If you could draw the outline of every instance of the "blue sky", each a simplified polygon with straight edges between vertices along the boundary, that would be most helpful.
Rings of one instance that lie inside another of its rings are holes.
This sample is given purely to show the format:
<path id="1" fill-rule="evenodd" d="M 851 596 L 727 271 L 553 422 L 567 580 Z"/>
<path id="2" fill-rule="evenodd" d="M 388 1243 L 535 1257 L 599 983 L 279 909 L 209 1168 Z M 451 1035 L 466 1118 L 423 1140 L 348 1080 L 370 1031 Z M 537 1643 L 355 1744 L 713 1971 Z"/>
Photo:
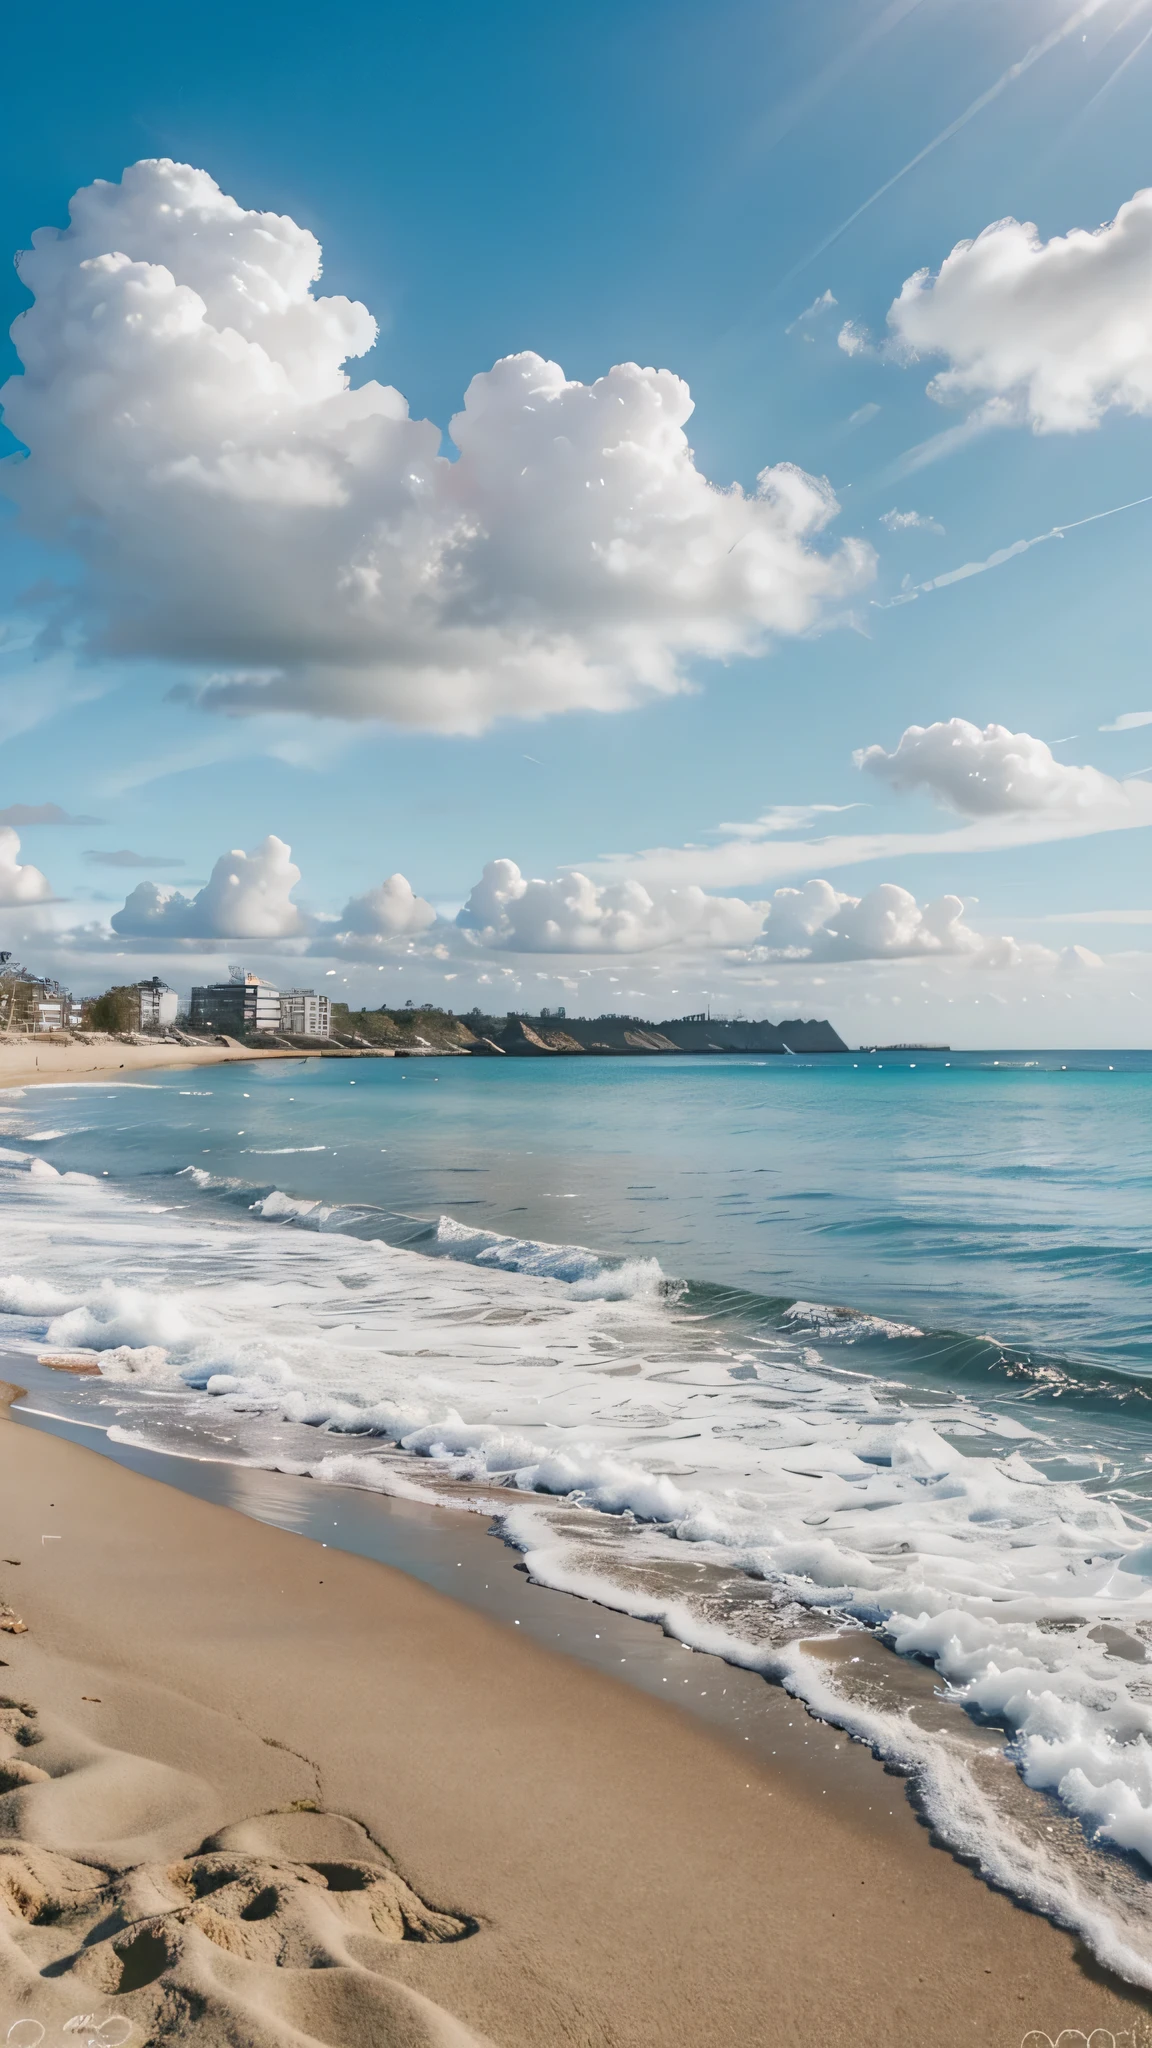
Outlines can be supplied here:
<path id="1" fill-rule="evenodd" d="M 966 1042 L 1150 1042 L 1152 923 L 1126 922 L 1148 909 L 1147 823 L 1139 802 L 1072 785 L 1046 799 L 1044 839 L 1006 798 L 995 847 L 974 842 L 945 780 L 860 772 L 852 753 L 951 718 L 1006 727 L 1121 782 L 1152 766 L 1152 725 L 1099 730 L 1152 707 L 1145 597 L 1152 503 L 1068 532 L 985 572 L 892 604 L 909 587 L 1152 492 L 1152 435 L 1140 364 L 1152 354 L 1151 307 L 1102 274 L 1091 418 L 1056 419 L 1061 318 L 1030 307 L 1027 279 L 1007 309 L 974 272 L 929 304 L 930 344 L 894 350 L 885 317 L 906 281 L 1005 216 L 1036 224 L 1040 243 L 1107 222 L 1150 181 L 1145 110 L 1152 59 L 1150 7 L 833 0 L 820 8 L 587 5 L 577 18 L 524 6 L 347 9 L 335 30 L 301 8 L 198 9 L 193 29 L 138 6 L 30 17 L 10 25 L 0 224 L 12 252 L 44 224 L 64 228 L 72 194 L 145 158 L 198 167 L 243 208 L 289 217 L 323 245 L 322 293 L 362 302 L 379 323 L 376 345 L 347 362 L 352 385 L 394 385 L 419 417 L 445 430 L 473 377 L 528 349 L 588 385 L 622 362 L 669 369 L 692 388 L 687 434 L 702 478 L 752 494 L 765 466 L 786 462 L 829 482 L 841 509 L 778 564 L 782 579 L 856 541 L 876 556 L 818 591 L 798 623 L 784 593 L 748 627 L 722 578 L 706 602 L 708 644 L 673 650 L 679 693 L 613 672 L 626 708 L 589 708 L 591 687 L 496 693 L 479 677 L 480 730 L 429 729 L 417 683 L 355 708 L 321 661 L 275 710 L 233 715 L 194 698 L 206 678 L 275 666 L 247 625 L 220 639 L 226 658 L 184 658 L 172 608 L 203 609 L 210 581 L 168 591 L 169 622 L 139 656 L 101 640 L 113 582 L 122 616 L 151 597 L 139 526 L 173 518 L 165 575 L 178 578 L 184 506 L 146 495 L 127 456 L 116 508 L 82 515 L 108 542 L 74 545 L 89 474 L 57 431 L 84 373 L 84 338 L 43 398 L 16 462 L 51 469 L 61 511 L 0 514 L 0 807 L 55 804 L 101 825 L 19 824 L 20 854 L 46 884 L 10 883 L 4 940 L 83 989 L 154 968 L 180 987 L 238 956 L 285 981 L 324 976 L 354 997 L 543 1002 L 677 1011 L 708 989 L 727 1008 L 827 1010 L 852 1037 L 921 1033 Z M 576 867 L 597 886 L 692 887 L 757 904 L 819 876 L 852 899 L 888 884 L 925 903 L 961 898 L 950 924 L 857 914 L 804 933 L 752 933 L 740 916 L 621 921 L 616 898 L 572 914 L 573 945 L 514 907 L 453 922 L 488 863 L 503 857 L 546 883 Z M 291 844 L 299 911 L 226 931 L 155 896 L 111 933 L 107 922 L 141 880 L 194 895 L 229 848 L 258 849 L 270 833 Z M 563 504 L 510 533 L 486 605 L 503 619 L 568 572 Z M 862 807 L 794 822 L 782 836 L 825 842 L 751 872 L 725 855 L 766 812 L 813 805 Z M 397 927 L 394 909 L 342 913 L 397 870 L 439 916 Z M 29 290 L 8 271 L 3 326 L 32 304 L 55 347 L 63 302 Z M 999 82 L 989 103 L 829 242 L 852 213 Z M 261 613 L 269 647 L 309 628 L 269 587 Z M 117 467 L 116 410 L 138 367 L 92 431 L 92 462 Z M 955 447 L 936 439 L 977 416 L 991 397 L 1007 418 Z M 1144 326 L 1118 371 L 1106 337 L 1119 316 Z M 645 586 L 644 650 L 660 641 L 659 600 Z M 678 604 L 686 566 L 665 560 L 669 607 Z M 960 377 L 945 407 L 926 388 L 941 371 Z M 216 461 L 211 423 L 197 428 L 196 461 Z M 179 381 L 160 397 L 183 432 Z M 1012 382 L 1022 346 L 1035 381 Z M 139 868 L 91 860 L 127 849 Z M 1072 829 L 1088 803 L 1102 829 Z M 504 458 L 489 445 L 487 490 Z"/>

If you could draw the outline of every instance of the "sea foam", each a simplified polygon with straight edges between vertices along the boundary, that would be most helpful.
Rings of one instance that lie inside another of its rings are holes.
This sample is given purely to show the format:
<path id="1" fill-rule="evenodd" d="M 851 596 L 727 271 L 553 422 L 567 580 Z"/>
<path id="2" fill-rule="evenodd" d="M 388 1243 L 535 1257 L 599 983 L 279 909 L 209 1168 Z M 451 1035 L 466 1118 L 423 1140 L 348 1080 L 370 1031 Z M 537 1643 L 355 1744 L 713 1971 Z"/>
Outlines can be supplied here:
<path id="1" fill-rule="evenodd" d="M 848 1627 L 871 1629 L 903 1656 L 930 1661 L 964 1724 L 1002 1725 L 1023 1797 L 1051 1801 L 1093 1841 L 1152 1860 L 1152 1530 L 1132 1507 L 1043 1473 L 1043 1433 L 963 1395 L 930 1392 L 856 1370 L 861 1335 L 899 1339 L 911 1330 L 802 1303 L 781 1330 L 751 1333 L 680 1305 L 655 1260 L 614 1266 L 591 1249 L 483 1233 L 442 1216 L 430 1255 L 325 1230 L 290 1228 L 322 1208 L 272 1190 L 249 1216 L 160 1213 L 119 1188 L 0 1162 L 0 1201 L 12 1276 L 0 1283 L 0 1333 L 14 1349 L 85 1346 L 100 1356 L 104 1378 L 67 1388 L 75 1409 L 160 1443 L 305 1471 L 338 1483 L 425 1493 L 450 1478 L 457 1498 L 487 1505 L 510 1487 L 504 1525 L 538 1578 L 654 1619 L 686 1641 L 766 1672 L 912 1773 L 940 1833 L 997 1879 L 1080 1932 L 1108 1965 L 1152 1986 L 1152 1940 L 1109 1889 L 1107 1857 L 1071 1864 L 1024 1827 L 973 1766 L 975 1751 L 919 1728 L 906 1702 L 862 1703 L 803 1647 L 806 1637 Z"/>

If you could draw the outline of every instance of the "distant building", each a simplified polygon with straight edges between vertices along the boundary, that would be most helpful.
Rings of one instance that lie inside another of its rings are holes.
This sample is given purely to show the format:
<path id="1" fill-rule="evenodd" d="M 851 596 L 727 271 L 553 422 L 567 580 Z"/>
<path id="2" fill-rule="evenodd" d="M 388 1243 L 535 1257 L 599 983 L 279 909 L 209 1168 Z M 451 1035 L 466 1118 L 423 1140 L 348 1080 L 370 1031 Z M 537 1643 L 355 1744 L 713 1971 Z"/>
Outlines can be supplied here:
<path id="1" fill-rule="evenodd" d="M 279 998 L 279 1029 L 286 1034 L 328 1039 L 331 1035 L 331 1005 L 328 997 L 310 990 L 281 991 Z"/>
<path id="2" fill-rule="evenodd" d="M 58 984 L 49 983 L 41 985 L 34 999 L 34 1020 L 32 1028 L 39 1032 L 66 1030 L 79 1025 L 81 1020 L 80 1006 L 70 994 L 60 989 Z"/>
<path id="3" fill-rule="evenodd" d="M 139 997 L 139 1028 L 143 1030 L 166 1028 L 175 1022 L 179 1006 L 177 994 L 154 975 L 150 980 L 141 981 L 137 986 Z"/>
<path id="4" fill-rule="evenodd" d="M 6 1034 L 14 1032 L 45 1032 L 71 1028 L 80 1024 L 80 1006 L 55 979 L 34 976 L 17 963 L 9 952 L 0 952 L 0 1030 Z"/>
<path id="5" fill-rule="evenodd" d="M 281 1027 L 280 994 L 278 989 L 254 974 L 234 969 L 228 982 L 192 988 L 189 1022 L 192 1028 L 210 1029 L 231 1036 L 241 1037 L 256 1032 L 278 1033 Z"/>

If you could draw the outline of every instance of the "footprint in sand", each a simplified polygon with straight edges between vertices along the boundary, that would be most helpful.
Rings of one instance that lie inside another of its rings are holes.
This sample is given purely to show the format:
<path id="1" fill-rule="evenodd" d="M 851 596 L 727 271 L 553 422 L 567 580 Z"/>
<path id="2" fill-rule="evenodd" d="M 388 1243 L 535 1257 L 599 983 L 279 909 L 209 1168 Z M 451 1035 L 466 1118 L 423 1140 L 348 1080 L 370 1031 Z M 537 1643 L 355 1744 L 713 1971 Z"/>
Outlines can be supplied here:
<path id="1" fill-rule="evenodd" d="M 343 1815 L 298 1810 L 261 1815 L 216 1832 L 188 1854 L 169 1854 L 174 1810 L 191 1819 L 206 1788 L 164 1767 L 97 1745 L 24 1702 L 0 1698 L 0 2009 L 18 2028 L 44 2024 L 47 2040 L 110 2042 L 113 2038 L 143 2047 L 190 2034 L 205 2048 L 288 2048 L 485 2048 L 480 2038 L 431 2001 L 388 1976 L 389 1957 L 402 1942 L 458 1942 L 477 1931 L 470 1918 L 432 1908 L 406 1882 L 362 1826 Z M 98 1847 L 81 1838 L 88 1827 Z"/>

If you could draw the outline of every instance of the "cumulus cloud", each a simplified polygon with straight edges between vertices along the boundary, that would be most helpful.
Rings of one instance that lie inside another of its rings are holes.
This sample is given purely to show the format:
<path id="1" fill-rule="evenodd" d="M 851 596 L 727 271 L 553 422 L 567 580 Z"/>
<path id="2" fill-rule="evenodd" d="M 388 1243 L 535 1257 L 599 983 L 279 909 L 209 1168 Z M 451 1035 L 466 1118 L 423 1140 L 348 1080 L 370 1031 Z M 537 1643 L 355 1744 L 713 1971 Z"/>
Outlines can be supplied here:
<path id="1" fill-rule="evenodd" d="M 898 789 L 927 788 L 953 810 L 972 817 L 1027 812 L 1097 812 L 1131 803 L 1133 793 L 1144 806 L 1148 794 L 1142 784 L 1126 785 L 1092 767 L 1067 765 L 1057 761 L 1046 743 L 1026 733 L 1015 733 L 995 723 L 982 729 L 959 717 L 925 727 L 909 726 L 892 753 L 877 744 L 855 752 L 855 766 L 876 775 Z"/>
<path id="2" fill-rule="evenodd" d="M 343 366 L 373 346 L 377 326 L 364 305 L 314 293 L 321 253 L 315 237 L 288 217 L 245 210 L 203 171 L 160 159 L 76 193 L 67 230 L 40 229 L 19 270 L 35 301 L 12 330 L 25 370 L 3 388 L 7 424 L 30 452 L 3 472 L 29 531 L 80 552 L 86 573 L 73 599 L 73 620 L 91 650 L 214 667 L 202 701 L 233 712 L 287 708 L 345 718 L 378 717 L 438 730 L 477 731 L 499 715 L 536 716 L 577 707 L 609 710 L 682 688 L 692 659 L 742 656 L 817 625 L 872 574 L 872 552 L 858 540 L 828 550 L 815 544 L 838 508 L 827 484 L 786 463 L 762 470 L 754 492 L 713 486 L 697 467 L 684 430 L 693 408 L 687 386 L 670 372 L 623 364 L 585 385 L 531 352 L 510 357 L 474 378 L 450 429 L 459 459 L 444 457 L 438 428 L 410 418 L 401 394 L 370 380 L 353 391 Z"/>
<path id="3" fill-rule="evenodd" d="M 219 858 L 206 885 L 191 897 L 170 886 L 143 881 L 130 893 L 122 909 L 111 917 L 112 930 L 120 937 L 151 940 L 158 943 L 229 939 L 276 939 L 297 936 L 306 929 L 301 912 L 291 899 L 291 892 L 300 879 L 300 870 L 290 861 L 291 847 L 272 834 L 250 853 L 235 849 Z"/>
<path id="4" fill-rule="evenodd" d="M 458 916 L 456 925 L 481 946 L 522 952 L 629 954 L 684 943 L 719 947 L 747 945 L 760 933 L 764 908 L 733 898 L 714 897 L 694 886 L 652 892 L 637 882 L 599 884 L 575 870 L 549 880 L 527 879 L 510 859 L 490 861 Z"/>
<path id="5" fill-rule="evenodd" d="M 815 962 L 888 960 L 955 955 L 967 956 L 978 965 L 996 968 L 1012 967 L 1025 962 L 1051 964 L 1057 956 L 1042 946 L 1021 947 L 1009 936 L 988 938 L 964 923 L 964 903 L 951 893 L 922 906 L 910 892 L 896 884 L 882 884 L 858 898 L 836 890 L 827 880 L 815 879 L 798 889 L 786 887 L 776 891 L 767 910 L 757 956 L 767 959 L 809 960 Z"/>
<path id="6" fill-rule="evenodd" d="M 436 912 L 430 904 L 416 895 L 406 877 L 395 872 L 378 885 L 347 903 L 339 919 L 341 930 L 360 937 L 388 939 L 422 932 L 436 921 Z"/>
<path id="7" fill-rule="evenodd" d="M 1114 221 L 1093 231 L 1076 230 L 1043 243 L 1034 225 L 1009 218 L 987 227 L 976 239 L 958 243 L 934 277 L 925 268 L 907 280 L 887 316 L 898 344 L 922 356 L 943 355 L 948 363 L 927 388 L 942 401 L 1004 399 L 1038 433 L 1081 431 L 1095 427 L 1108 410 L 1152 414 L 1152 189 L 1141 190 L 1121 207 Z"/>
<path id="8" fill-rule="evenodd" d="M 963 901 L 951 894 L 924 905 L 897 884 L 883 884 L 858 897 L 838 890 L 823 878 L 780 889 L 766 902 L 711 895 L 693 886 L 651 891 L 635 881 L 601 884 L 574 870 L 547 881 L 526 879 L 512 860 L 490 862 L 457 919 L 457 927 L 475 946 L 511 952 L 568 954 L 723 953 L 732 961 L 820 962 L 911 959 L 929 956 L 965 956 L 981 966 L 1014 966 L 1024 960 L 1051 965 L 1057 956 L 1045 947 L 1021 948 L 1011 937 L 987 937 L 965 924 Z"/>
<path id="9" fill-rule="evenodd" d="M 19 863 L 20 842 L 17 832 L 9 826 L 0 826 L 0 905 L 7 907 L 33 904 L 50 900 L 54 892 L 43 873 L 33 866 Z"/>
<path id="10" fill-rule="evenodd" d="M 925 531 L 940 536 L 944 536 L 945 528 L 931 516 L 915 510 L 902 511 L 893 508 L 880 516 L 880 523 L 893 533 L 915 530 Z"/>

